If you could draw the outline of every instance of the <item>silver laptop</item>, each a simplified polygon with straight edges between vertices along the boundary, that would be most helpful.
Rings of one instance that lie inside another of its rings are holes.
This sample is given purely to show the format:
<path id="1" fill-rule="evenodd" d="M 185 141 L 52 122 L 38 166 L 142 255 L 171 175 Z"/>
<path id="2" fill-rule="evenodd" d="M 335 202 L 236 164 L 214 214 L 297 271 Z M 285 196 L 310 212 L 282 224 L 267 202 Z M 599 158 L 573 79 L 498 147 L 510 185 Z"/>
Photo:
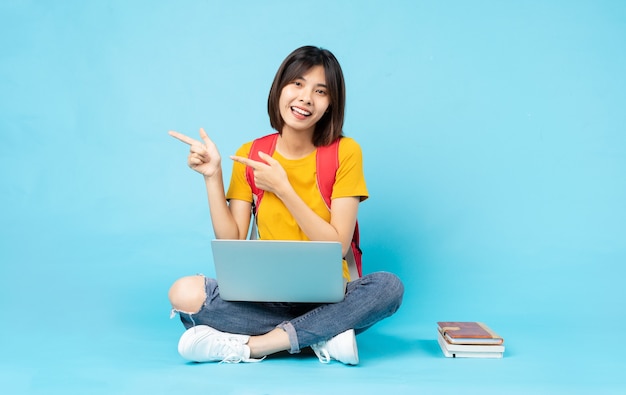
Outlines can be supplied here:
<path id="1" fill-rule="evenodd" d="M 341 246 L 340 242 L 255 240 L 228 240 L 212 240 L 212 247 L 216 276 L 221 298 L 228 301 L 283 302 L 332 303 L 343 300 L 345 292 L 345 284 L 343 273 Z"/>

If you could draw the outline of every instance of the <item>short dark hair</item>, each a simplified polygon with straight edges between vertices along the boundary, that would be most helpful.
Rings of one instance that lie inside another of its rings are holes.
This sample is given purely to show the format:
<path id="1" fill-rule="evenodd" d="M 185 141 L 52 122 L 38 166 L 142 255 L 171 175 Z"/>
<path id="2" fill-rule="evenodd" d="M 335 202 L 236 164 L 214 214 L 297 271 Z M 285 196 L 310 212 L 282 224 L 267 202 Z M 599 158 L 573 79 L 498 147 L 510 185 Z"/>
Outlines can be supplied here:
<path id="1" fill-rule="evenodd" d="M 313 46 L 304 46 L 295 50 L 287 56 L 277 71 L 269 93 L 268 102 L 268 111 L 271 126 L 281 134 L 284 123 L 280 113 L 279 102 L 282 89 L 290 82 L 303 75 L 314 66 L 322 65 L 324 69 L 330 104 L 328 110 L 316 124 L 312 142 L 316 146 L 328 145 L 343 135 L 343 127 L 345 107 L 345 84 L 342 70 L 335 56 L 328 50 Z"/>

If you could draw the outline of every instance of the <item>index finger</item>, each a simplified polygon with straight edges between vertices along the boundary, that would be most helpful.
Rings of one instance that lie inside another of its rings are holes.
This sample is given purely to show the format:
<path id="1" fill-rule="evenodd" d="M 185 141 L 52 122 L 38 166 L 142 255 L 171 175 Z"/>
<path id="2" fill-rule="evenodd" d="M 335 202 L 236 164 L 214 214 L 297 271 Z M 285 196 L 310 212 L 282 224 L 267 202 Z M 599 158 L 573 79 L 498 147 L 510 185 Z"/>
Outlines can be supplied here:
<path id="1" fill-rule="evenodd" d="M 199 143 L 198 141 L 183 134 L 175 131 L 169 131 L 168 134 L 173 137 L 191 146 L 195 143 Z"/>
<path id="2" fill-rule="evenodd" d="M 257 169 L 264 165 L 267 166 L 265 163 L 259 162 L 248 158 L 232 155 L 234 156 L 230 156 L 231 159 L 235 161 L 243 164 L 252 168 L 256 170 Z"/>

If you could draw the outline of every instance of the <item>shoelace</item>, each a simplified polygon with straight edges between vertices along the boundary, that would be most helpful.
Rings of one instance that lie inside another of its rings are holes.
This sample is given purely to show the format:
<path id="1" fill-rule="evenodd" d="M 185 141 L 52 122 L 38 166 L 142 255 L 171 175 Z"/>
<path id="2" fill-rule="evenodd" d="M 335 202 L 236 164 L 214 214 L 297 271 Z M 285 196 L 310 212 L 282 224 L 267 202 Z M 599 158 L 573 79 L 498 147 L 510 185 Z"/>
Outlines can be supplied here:
<path id="1" fill-rule="evenodd" d="M 320 362 L 323 363 L 329 363 L 331 360 L 331 358 L 328 351 L 325 347 L 318 345 L 317 345 L 312 346 L 312 347 Z"/>
<path id="2" fill-rule="evenodd" d="M 258 362 L 262 361 L 265 357 L 257 359 L 246 357 L 247 346 L 237 337 L 223 336 L 216 335 L 214 331 L 201 334 L 195 338 L 193 347 L 202 342 L 209 337 L 213 337 L 210 350 L 208 352 L 209 357 L 213 360 L 221 359 L 220 363 Z"/>
<path id="3" fill-rule="evenodd" d="M 213 346 L 210 351 L 210 355 L 223 358 L 220 363 L 237 363 L 248 360 L 245 357 L 244 346 L 239 340 L 235 338 L 228 338 L 218 338 L 214 340 Z"/>
<path id="4" fill-rule="evenodd" d="M 222 358 L 221 363 L 238 363 L 246 360 L 244 357 L 244 346 L 238 339 L 230 337 L 217 337 L 213 340 L 211 349 L 209 351 L 209 355 L 214 358 Z M 208 337 L 214 336 L 214 333 L 207 333 L 196 338 L 194 343 L 198 344 Z"/>

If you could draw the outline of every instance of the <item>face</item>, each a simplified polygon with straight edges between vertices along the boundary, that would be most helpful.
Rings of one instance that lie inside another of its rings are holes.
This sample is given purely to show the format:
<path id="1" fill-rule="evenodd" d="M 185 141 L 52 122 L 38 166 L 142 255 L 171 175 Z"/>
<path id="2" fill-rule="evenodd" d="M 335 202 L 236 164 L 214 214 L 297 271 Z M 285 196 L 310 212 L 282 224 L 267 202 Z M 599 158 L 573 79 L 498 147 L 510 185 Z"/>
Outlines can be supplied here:
<path id="1" fill-rule="evenodd" d="M 279 100 L 279 105 L 281 116 L 284 121 L 283 132 L 287 129 L 294 131 L 301 131 L 313 133 L 316 124 L 324 115 L 330 104 L 330 100 L 326 83 L 325 74 L 323 66 L 319 65 L 311 68 L 303 75 L 290 82 L 281 90 L 281 94 Z"/>

